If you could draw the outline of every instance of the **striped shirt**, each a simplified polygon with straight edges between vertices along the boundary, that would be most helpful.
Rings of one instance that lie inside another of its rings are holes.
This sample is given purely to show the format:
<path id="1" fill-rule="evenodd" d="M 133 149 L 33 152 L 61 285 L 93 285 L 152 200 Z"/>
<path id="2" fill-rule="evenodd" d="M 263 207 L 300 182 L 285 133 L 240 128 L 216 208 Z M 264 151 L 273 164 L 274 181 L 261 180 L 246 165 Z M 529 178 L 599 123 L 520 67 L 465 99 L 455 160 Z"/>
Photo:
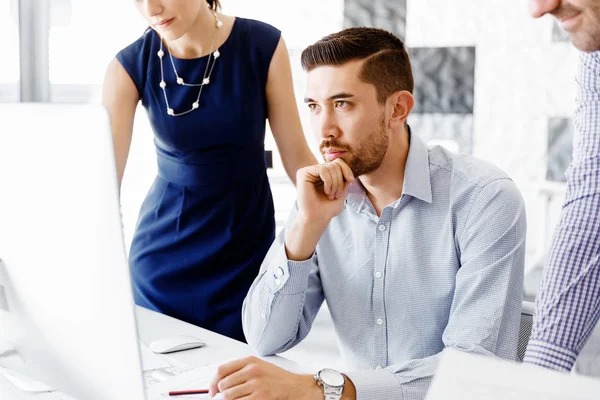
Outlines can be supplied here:
<path id="1" fill-rule="evenodd" d="M 536 315 L 530 340 L 524 361 L 552 369 L 569 371 L 600 317 L 600 51 L 590 53 L 582 53 L 577 77 L 578 93 L 574 119 L 575 131 L 573 160 L 567 171 L 567 190 L 560 222 L 556 230 L 536 301 Z"/>
<path id="2" fill-rule="evenodd" d="M 496 167 L 467 155 L 454 154 L 438 146 L 429 149 L 421 139 L 412 134 L 405 172 L 402 197 L 383 209 L 379 218 L 359 180 L 352 182 L 343 211 L 328 224 L 311 259 L 299 262 L 287 260 L 284 244 L 286 229 L 279 235 L 270 250 L 245 300 L 243 311 L 243 326 L 249 344 L 261 355 L 275 354 L 288 350 L 305 338 L 323 301 L 327 301 L 337 335 L 340 351 L 348 371 L 343 371 L 356 386 L 358 399 L 423 399 L 443 348 L 452 347 L 469 352 L 515 359 L 522 298 L 526 225 L 524 202 L 514 183 Z"/>

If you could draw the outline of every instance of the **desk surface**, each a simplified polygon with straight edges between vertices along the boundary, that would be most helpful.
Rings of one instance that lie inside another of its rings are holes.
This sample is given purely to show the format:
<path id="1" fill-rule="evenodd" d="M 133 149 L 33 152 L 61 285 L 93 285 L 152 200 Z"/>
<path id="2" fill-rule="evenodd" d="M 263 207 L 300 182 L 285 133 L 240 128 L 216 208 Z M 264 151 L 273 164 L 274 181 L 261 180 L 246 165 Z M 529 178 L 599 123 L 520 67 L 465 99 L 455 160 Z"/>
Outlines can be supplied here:
<path id="1" fill-rule="evenodd" d="M 186 335 L 198 337 L 207 344 L 201 348 L 163 355 L 167 359 L 172 359 L 179 363 L 183 363 L 192 367 L 198 367 L 216 363 L 226 359 L 239 358 L 253 354 L 249 346 L 243 343 L 165 315 L 140 307 L 136 305 L 136 316 L 138 331 L 138 337 L 143 344 L 148 345 L 156 340 L 179 335 Z"/>
<path id="2" fill-rule="evenodd" d="M 253 355 L 255 355 L 247 344 L 235 340 L 168 316 L 140 307 L 136 305 L 136 314 L 138 330 L 138 336 L 141 342 L 147 345 L 156 340 L 177 335 L 188 335 L 197 337 L 203 340 L 207 345 L 201 348 L 174 353 L 163 356 L 168 360 L 172 360 L 176 363 L 182 363 L 195 368 Z M 280 356 L 271 356 L 262 358 L 287 370 L 299 373 L 312 373 L 316 372 Z"/>
<path id="3" fill-rule="evenodd" d="M 158 356 L 165 359 L 166 363 L 174 365 L 184 365 L 194 368 L 220 363 L 239 358 L 254 355 L 250 347 L 246 344 L 179 320 L 141 307 L 136 306 L 136 315 L 138 334 L 141 343 L 147 345 L 156 340 L 172 336 L 183 335 L 196 336 L 206 342 L 206 346 L 201 348 Z M 22 394 L 14 391 L 4 377 L 0 375 L 0 399 L 4 400 L 23 399 L 34 399 L 38 400 L 47 399 L 57 399 L 61 397 L 49 393 L 47 397 Z M 294 362 L 279 356 L 271 356 L 264 359 L 283 368 L 299 373 L 313 373 L 308 368 L 301 366 Z M 142 365 L 142 369 L 147 369 L 148 365 Z"/>

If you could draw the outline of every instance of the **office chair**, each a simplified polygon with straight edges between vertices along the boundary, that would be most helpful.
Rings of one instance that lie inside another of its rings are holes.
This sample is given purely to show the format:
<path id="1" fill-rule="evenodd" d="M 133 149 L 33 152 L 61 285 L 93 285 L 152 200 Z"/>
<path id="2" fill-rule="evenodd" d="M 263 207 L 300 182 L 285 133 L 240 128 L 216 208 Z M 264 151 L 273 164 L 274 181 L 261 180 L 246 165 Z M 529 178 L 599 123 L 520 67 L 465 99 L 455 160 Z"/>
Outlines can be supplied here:
<path id="1" fill-rule="evenodd" d="M 517 361 L 522 362 L 524 357 L 527 346 L 531 332 L 532 328 L 533 318 L 535 307 L 534 302 L 523 301 L 522 306 L 518 340 L 517 355 Z"/>

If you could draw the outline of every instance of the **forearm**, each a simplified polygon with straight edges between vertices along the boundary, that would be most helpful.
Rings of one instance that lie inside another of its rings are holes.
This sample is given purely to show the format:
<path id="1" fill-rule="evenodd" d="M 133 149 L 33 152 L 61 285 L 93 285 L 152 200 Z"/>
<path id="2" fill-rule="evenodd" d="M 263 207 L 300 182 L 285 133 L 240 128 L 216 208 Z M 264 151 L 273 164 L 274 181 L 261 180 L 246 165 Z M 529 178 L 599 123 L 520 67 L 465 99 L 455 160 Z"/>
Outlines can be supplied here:
<path id="1" fill-rule="evenodd" d="M 598 286 L 600 279 L 600 220 L 598 216 L 600 209 L 600 193 L 572 203 L 565 207 L 561 221 L 555 233 L 549 257 L 549 262 L 545 269 L 536 303 L 536 315 L 531 338 L 524 361 L 554 369 L 569 371 L 572 367 L 577 356 L 585 344 L 600 316 L 600 292 Z M 582 212 L 587 208 L 590 212 Z"/>
<path id="2" fill-rule="evenodd" d="M 301 261 L 309 259 L 315 251 L 317 244 L 330 221 L 312 221 L 306 218 L 301 211 L 298 211 L 291 224 L 286 236 L 285 247 L 288 260 Z"/>
<path id="3" fill-rule="evenodd" d="M 269 355 L 284 351 L 292 347 L 306 336 L 323 300 L 323 295 L 317 272 L 318 268 L 315 256 L 303 262 L 289 261 L 286 256 L 284 245 L 284 234 L 282 233 L 276 240 L 266 257 L 261 268 L 261 273 L 256 279 L 249 291 L 243 304 L 242 319 L 244 331 L 249 344 L 256 352 L 262 355 Z"/>
<path id="4" fill-rule="evenodd" d="M 296 148 L 303 149 L 300 151 L 298 151 L 291 154 L 287 153 L 286 157 L 282 157 L 282 161 L 284 169 L 286 173 L 294 185 L 296 185 L 297 171 L 302 168 L 312 165 L 318 164 L 318 162 L 313 153 L 312 153 L 304 140 L 302 135 L 303 141 L 298 142 Z"/>

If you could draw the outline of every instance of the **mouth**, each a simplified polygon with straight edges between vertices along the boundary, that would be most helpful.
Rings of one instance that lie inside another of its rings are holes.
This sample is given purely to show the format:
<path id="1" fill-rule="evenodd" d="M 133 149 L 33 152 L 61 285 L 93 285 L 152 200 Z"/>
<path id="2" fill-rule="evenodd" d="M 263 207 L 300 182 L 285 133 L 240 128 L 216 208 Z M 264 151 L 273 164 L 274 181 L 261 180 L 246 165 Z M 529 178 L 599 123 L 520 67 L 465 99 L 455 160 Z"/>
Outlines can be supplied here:
<path id="1" fill-rule="evenodd" d="M 579 12 L 577 13 L 567 17 L 558 19 L 558 21 L 561 27 L 564 31 L 569 32 L 573 31 L 575 29 L 579 22 L 579 18 L 578 17 L 582 14 Z"/>
<path id="2" fill-rule="evenodd" d="M 336 150 L 330 149 L 324 151 L 324 156 L 328 162 L 331 161 L 332 161 L 342 156 L 345 152 L 345 151 Z"/>
<path id="3" fill-rule="evenodd" d="M 170 18 L 172 19 L 163 20 L 153 24 L 155 27 L 163 29 L 167 27 L 173 22 L 174 18 Z"/>

